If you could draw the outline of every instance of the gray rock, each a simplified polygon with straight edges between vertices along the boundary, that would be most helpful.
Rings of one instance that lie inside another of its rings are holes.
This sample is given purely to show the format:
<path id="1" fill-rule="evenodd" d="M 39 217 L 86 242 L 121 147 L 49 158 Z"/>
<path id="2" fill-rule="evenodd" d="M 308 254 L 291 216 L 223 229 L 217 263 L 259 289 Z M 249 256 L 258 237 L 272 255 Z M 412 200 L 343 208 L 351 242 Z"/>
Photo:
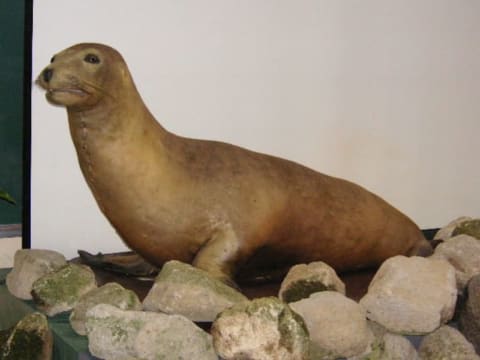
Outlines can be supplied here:
<path id="1" fill-rule="evenodd" d="M 31 293 L 32 289 L 32 285 L 37 279 L 66 265 L 66 260 L 63 255 L 55 251 L 34 249 L 20 249 L 22 250 L 17 250 L 14 256 L 14 265 L 12 271 L 6 276 L 6 284 L 9 291 L 16 297 L 26 300 L 32 299 Z"/>
<path id="2" fill-rule="evenodd" d="M 466 235 L 457 235 L 438 245 L 432 257 L 433 258 L 444 259 L 454 266 L 456 270 L 457 288 L 461 293 L 469 281 L 474 275 L 480 274 L 480 241 L 472 236 Z"/>
<path id="3" fill-rule="evenodd" d="M 403 336 L 396 334 L 390 333 L 380 325 L 369 320 L 368 324 L 375 338 L 368 350 L 362 355 L 349 358 L 348 360 L 418 360 L 419 358 L 418 354 L 415 348 L 409 340 Z"/>
<path id="4" fill-rule="evenodd" d="M 459 313 L 459 327 L 461 331 L 465 336 L 474 346 L 477 352 L 480 353 L 480 275 L 475 275 L 470 281 L 468 285 L 468 297 L 463 307 Z"/>
<path id="5" fill-rule="evenodd" d="M 77 303 L 81 296 L 97 287 L 94 272 L 88 267 L 83 265 L 69 264 L 56 271 L 48 274 L 38 279 L 33 283 L 32 290 L 32 295 L 37 307 L 49 316 L 53 316 L 59 313 L 71 310 Z"/>
<path id="6" fill-rule="evenodd" d="M 52 356 L 53 338 L 47 322 L 47 318 L 42 313 L 34 312 L 26 316 L 16 324 L 14 328 L 6 332 L 0 333 L 0 359 L 5 360 L 11 359 L 12 360 L 20 359 L 37 360 L 50 360 Z"/>
<path id="7" fill-rule="evenodd" d="M 245 296 L 218 280 L 210 276 L 204 271 L 187 264 L 177 261 L 170 261 L 165 263 L 161 271 L 155 280 L 153 287 L 147 295 L 143 302 L 144 309 L 148 311 L 159 311 L 170 314 L 178 314 L 186 317 L 193 321 L 205 322 L 213 321 L 220 312 L 236 303 L 247 300 Z"/>
<path id="8" fill-rule="evenodd" d="M 464 216 L 456 219 L 452 221 L 448 224 L 443 227 L 435 234 L 434 239 L 435 240 L 441 241 L 445 241 L 451 237 L 453 232 L 458 225 L 464 222 L 473 219 L 470 217 Z"/>
<path id="9" fill-rule="evenodd" d="M 480 239 L 480 219 L 470 219 L 472 220 L 467 220 L 462 222 L 456 226 L 452 233 L 452 237 L 455 236 L 463 234 L 471 236 L 477 239 Z"/>
<path id="10" fill-rule="evenodd" d="M 90 352 L 95 356 L 104 359 L 112 359 L 125 360 L 136 356 L 136 352 L 134 346 L 136 338 L 141 328 L 150 320 L 156 317 L 164 319 L 168 316 L 164 314 L 143 312 L 137 311 L 125 311 L 108 304 L 98 304 L 86 312 L 86 327 Z"/>
<path id="11" fill-rule="evenodd" d="M 81 335 L 86 335 L 85 323 L 86 319 L 86 312 L 90 309 L 99 304 L 107 304 L 115 306 L 123 310 L 142 310 L 142 305 L 137 295 L 133 291 L 123 288 L 120 284 L 111 282 L 90 291 L 82 296 L 78 301 L 70 315 L 70 323 L 74 331 Z"/>
<path id="12" fill-rule="evenodd" d="M 473 345 L 467 341 L 463 335 L 457 330 L 449 326 L 443 326 L 438 329 L 424 338 L 419 347 L 419 355 L 422 360 L 480 360 L 480 357 L 475 352 Z"/>
<path id="13" fill-rule="evenodd" d="M 312 293 L 329 290 L 340 292 L 341 294 L 345 294 L 345 285 L 336 274 L 335 270 L 325 263 L 320 261 L 307 264 L 301 264 L 293 266 L 289 271 L 282 283 L 279 292 L 279 298 L 286 303 L 298 301 L 304 298 L 308 298 Z"/>
<path id="14" fill-rule="evenodd" d="M 213 346 L 211 335 L 202 330 L 185 317 L 178 315 L 170 315 L 165 319 L 156 318 L 147 322 L 140 330 L 134 342 L 134 348 L 138 357 L 145 360 L 168 359 L 175 359 L 216 360 L 218 359 Z"/>
<path id="15" fill-rule="evenodd" d="M 120 360 L 143 359 L 193 359 L 204 360 L 217 359 L 213 349 L 211 337 L 192 322 L 182 316 L 148 312 L 121 310 L 111 305 L 105 304 L 99 304 L 87 311 L 86 325 L 90 351 L 94 356 L 105 359 Z"/>
<path id="16" fill-rule="evenodd" d="M 392 332 L 403 334 L 425 334 L 431 332 L 451 319 L 454 313 L 457 296 L 457 291 L 455 275 L 455 268 L 444 260 L 415 257 L 396 256 L 385 261 L 375 275 L 369 286 L 368 293 L 360 300 L 360 304 L 366 308 L 368 318 L 379 323 Z"/>
<path id="17" fill-rule="evenodd" d="M 316 358 L 323 359 L 335 359 L 339 357 L 350 357 L 364 353 L 373 340 L 373 336 L 367 324 L 366 313 L 365 309 L 354 301 L 335 291 L 324 291 L 312 294 L 309 298 L 294 302 L 289 304 L 292 309 L 303 317 L 310 334 L 312 349 Z"/>
<path id="18" fill-rule="evenodd" d="M 308 331 L 301 317 L 290 309 L 288 305 L 273 297 L 257 299 L 236 304 L 220 313 L 212 325 L 211 331 L 215 348 L 219 356 L 225 360 L 238 359 L 261 360 L 299 360 L 308 359 L 309 353 L 309 346 Z"/>

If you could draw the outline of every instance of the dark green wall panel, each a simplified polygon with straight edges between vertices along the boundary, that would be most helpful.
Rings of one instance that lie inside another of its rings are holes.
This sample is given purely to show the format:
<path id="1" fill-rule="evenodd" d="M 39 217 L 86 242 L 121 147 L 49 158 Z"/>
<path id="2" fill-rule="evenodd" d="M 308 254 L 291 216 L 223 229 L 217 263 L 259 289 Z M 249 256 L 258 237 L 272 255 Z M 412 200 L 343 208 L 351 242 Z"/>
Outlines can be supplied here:
<path id="1" fill-rule="evenodd" d="M 23 183 L 24 173 L 23 169 L 24 117 L 24 104 L 31 99 L 24 98 L 25 34 L 25 1 L 0 0 L 0 187 L 9 193 L 17 201 L 17 205 L 14 206 L 0 200 L 0 224 L 22 223 Z"/>

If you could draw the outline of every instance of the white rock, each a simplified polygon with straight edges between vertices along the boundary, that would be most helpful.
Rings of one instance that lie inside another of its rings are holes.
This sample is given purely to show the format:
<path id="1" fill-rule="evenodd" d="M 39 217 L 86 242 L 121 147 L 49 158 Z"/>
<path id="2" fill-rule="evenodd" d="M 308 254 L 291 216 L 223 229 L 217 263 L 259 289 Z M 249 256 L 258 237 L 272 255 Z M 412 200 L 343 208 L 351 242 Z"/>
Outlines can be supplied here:
<path id="1" fill-rule="evenodd" d="M 434 239 L 435 240 L 440 240 L 445 241 L 450 238 L 453 232 L 458 225 L 466 221 L 471 220 L 472 220 L 472 218 L 467 216 L 463 216 L 456 219 L 452 221 L 443 227 L 435 234 Z"/>
<path id="2" fill-rule="evenodd" d="M 81 335 L 86 335 L 85 323 L 86 319 L 86 312 L 90 309 L 99 304 L 107 304 L 115 306 L 123 310 L 141 310 L 142 306 L 138 297 L 133 291 L 123 288 L 120 284 L 112 282 L 92 290 L 80 297 L 69 317 L 70 323 L 74 331 Z"/>
<path id="3" fill-rule="evenodd" d="M 368 318 L 379 323 L 394 333 L 409 334 L 423 334 L 431 332 L 451 319 L 454 313 L 457 295 L 457 291 L 455 275 L 455 269 L 448 262 L 444 260 L 415 257 L 396 256 L 385 261 L 375 275 L 369 286 L 368 293 L 361 299 L 360 303 L 367 311 Z"/>
<path id="4" fill-rule="evenodd" d="M 141 359 L 145 360 L 154 359 L 185 359 L 212 360 L 217 358 L 214 352 L 211 336 L 199 328 L 191 321 L 181 316 L 149 312 L 121 310 L 114 306 L 106 304 L 99 304 L 87 311 L 86 325 L 90 352 L 95 356 L 103 359 L 124 360 Z"/>
<path id="5" fill-rule="evenodd" d="M 432 333 L 424 337 L 419 348 L 419 355 L 422 360 L 480 360 L 480 356 L 476 353 L 472 344 L 456 329 L 449 326 L 443 326 Z"/>
<path id="6" fill-rule="evenodd" d="M 31 249 L 20 249 L 22 250 L 17 250 L 14 256 L 14 266 L 12 270 L 6 277 L 6 284 L 9 291 L 16 297 L 26 300 L 32 299 L 31 293 L 32 289 L 32 285 L 37 279 L 66 265 L 67 263 L 65 257 L 61 254 L 57 252 L 49 250 Z"/>
<path id="7" fill-rule="evenodd" d="M 345 285 L 337 275 L 334 269 L 325 263 L 320 261 L 307 264 L 301 264 L 293 266 L 289 271 L 282 283 L 279 292 L 279 298 L 283 301 L 288 303 L 301 300 L 303 298 L 308 298 L 313 293 L 327 290 L 339 292 L 344 295 L 345 293 Z"/>
<path id="8" fill-rule="evenodd" d="M 216 360 L 218 359 L 213 346 L 211 335 L 199 328 L 192 322 L 183 316 L 175 315 L 171 315 L 166 319 L 155 318 L 148 321 L 140 330 L 135 338 L 134 349 L 138 358 L 146 360 L 169 359 Z"/>
<path id="9" fill-rule="evenodd" d="M 455 267 L 456 271 L 457 286 L 459 291 L 463 291 L 470 279 L 475 275 L 480 274 L 480 240 L 468 235 L 459 235 L 449 239 L 449 240 L 438 245 L 434 253 L 431 257 L 434 258 L 447 260 L 451 265 Z"/>
<path id="10" fill-rule="evenodd" d="M 288 305 L 273 297 L 268 297 L 239 303 L 224 311 L 220 314 L 212 325 L 211 331 L 215 348 L 219 356 L 225 360 L 247 359 L 252 360 L 307 360 L 309 353 L 309 345 L 308 332 L 301 317 L 290 309 Z"/>
<path id="11" fill-rule="evenodd" d="M 333 358 L 340 357 L 351 357 L 365 352 L 373 339 L 372 334 L 367 324 L 366 313 L 365 309 L 352 300 L 337 292 L 331 291 L 325 291 L 312 294 L 309 298 L 294 302 L 289 304 L 292 309 L 303 317 L 309 331 L 313 349 L 316 353 L 331 354 Z"/>
<path id="12" fill-rule="evenodd" d="M 247 300 L 246 297 L 234 289 L 214 278 L 204 271 L 187 264 L 177 261 L 170 261 L 165 263 L 156 279 L 152 288 L 143 301 L 143 308 L 148 311 L 159 311 L 170 314 L 177 314 L 182 315 L 193 321 L 202 322 L 208 322 L 213 321 L 220 312 L 236 303 Z"/>

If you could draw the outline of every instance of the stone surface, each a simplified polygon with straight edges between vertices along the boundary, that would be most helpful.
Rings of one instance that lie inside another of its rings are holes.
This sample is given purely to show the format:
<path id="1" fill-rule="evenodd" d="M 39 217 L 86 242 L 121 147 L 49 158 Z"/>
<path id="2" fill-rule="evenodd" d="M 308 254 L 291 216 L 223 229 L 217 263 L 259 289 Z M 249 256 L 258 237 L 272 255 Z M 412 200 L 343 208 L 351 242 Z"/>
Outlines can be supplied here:
<path id="1" fill-rule="evenodd" d="M 236 290 L 213 278 L 205 272 L 190 265 L 177 261 L 170 261 L 165 263 L 161 271 L 155 280 L 153 287 L 147 295 L 143 302 L 144 309 L 150 311 L 159 311 L 170 314 L 179 314 L 188 318 L 193 321 L 204 322 L 209 322 L 214 320 L 218 313 L 236 303 L 247 300 L 247 298 Z"/>
<path id="2" fill-rule="evenodd" d="M 345 294 L 345 285 L 336 274 L 335 270 L 325 263 L 320 261 L 307 264 L 301 264 L 293 266 L 289 271 L 282 283 L 279 292 L 279 298 L 286 303 L 298 301 L 304 298 L 308 298 L 312 293 L 328 290 L 336 291 Z"/>
<path id="3" fill-rule="evenodd" d="M 458 330 L 449 326 L 443 326 L 438 329 L 424 338 L 421 343 L 419 349 L 419 355 L 422 360 L 480 360 L 480 358 L 476 353 L 473 347 Z"/>
<path id="4" fill-rule="evenodd" d="M 177 315 L 170 315 L 165 319 L 156 318 L 148 321 L 140 330 L 134 342 L 134 348 L 137 356 L 141 359 L 149 360 L 164 359 L 175 359 L 216 360 L 218 359 L 213 346 L 211 335 L 202 330 L 185 317 Z"/>
<path id="5" fill-rule="evenodd" d="M 463 291 L 470 279 L 475 275 L 480 274 L 480 240 L 468 235 L 457 235 L 438 245 L 432 257 L 446 260 L 455 267 L 456 271 L 457 286 L 459 291 Z"/>
<path id="6" fill-rule="evenodd" d="M 462 222 L 456 226 L 452 233 L 452 237 L 463 234 L 471 236 L 477 239 L 480 239 L 480 219 L 471 219 Z"/>
<path id="7" fill-rule="evenodd" d="M 368 324 L 374 335 L 374 340 L 371 345 L 365 353 L 359 356 L 348 358 L 348 360 L 418 360 L 419 358 L 418 354 L 415 348 L 409 340 L 403 336 L 391 333 L 388 332 L 385 328 L 378 324 L 369 320 Z"/>
<path id="8" fill-rule="evenodd" d="M 81 297 L 75 306 L 70 316 L 70 323 L 74 331 L 81 335 L 86 335 L 85 323 L 86 317 L 86 312 L 90 309 L 99 304 L 107 304 L 115 306 L 123 310 L 142 310 L 142 305 L 137 295 L 133 291 L 123 288 L 120 284 L 111 282 L 90 291 Z"/>
<path id="9" fill-rule="evenodd" d="M 87 318 L 86 325 L 89 343 L 89 350 L 94 356 L 105 359 L 125 360 L 138 359 L 189 359 L 208 360 L 217 358 L 214 351 L 211 336 L 199 328 L 191 321 L 181 316 L 147 312 L 122 310 L 107 304 L 99 304 L 87 311 Z"/>
<path id="10" fill-rule="evenodd" d="M 448 262 L 444 260 L 415 257 L 396 256 L 385 261 L 375 275 L 369 286 L 368 293 L 360 300 L 360 304 L 366 308 L 368 318 L 379 323 L 394 333 L 407 334 L 425 334 L 431 332 L 451 319 L 454 313 L 457 296 L 455 269 Z"/>
<path id="11" fill-rule="evenodd" d="M 34 312 L 26 316 L 16 324 L 14 328 L 0 335 L 0 359 L 5 360 L 50 360 L 52 355 L 53 339 L 51 332 L 48 326 L 47 318 L 42 313 Z"/>
<path id="12" fill-rule="evenodd" d="M 464 216 L 456 219 L 452 221 L 448 224 L 444 226 L 435 234 L 434 239 L 434 240 L 443 241 L 447 240 L 451 237 L 453 232 L 458 225 L 464 222 L 473 219 L 470 217 Z"/>
<path id="13" fill-rule="evenodd" d="M 83 265 L 69 264 L 56 271 L 48 274 L 38 279 L 33 283 L 32 290 L 32 295 L 37 307 L 49 316 L 53 316 L 59 313 L 71 310 L 77 303 L 81 296 L 97 287 L 94 272 L 88 267 Z"/>
<path id="14" fill-rule="evenodd" d="M 66 265 L 66 260 L 64 256 L 57 252 L 49 250 L 31 249 L 20 249 L 22 250 L 17 250 L 14 256 L 14 265 L 12 271 L 6 276 L 6 284 L 9 291 L 16 297 L 26 300 L 32 299 L 31 293 L 32 289 L 32 285 L 37 279 Z"/>
<path id="15" fill-rule="evenodd" d="M 468 297 L 463 307 L 459 313 L 459 328 L 465 336 L 474 346 L 477 352 L 480 353 L 480 275 L 475 275 L 470 281 L 468 285 Z"/>
<path id="16" fill-rule="evenodd" d="M 220 314 L 212 325 L 211 331 L 215 348 L 219 356 L 225 360 L 235 359 L 266 360 L 274 359 L 279 360 L 293 360 L 308 359 L 309 353 L 309 346 L 308 331 L 301 317 L 290 309 L 288 305 L 273 297 L 261 298 L 236 304 L 230 308 L 225 310 Z"/>
<path id="17" fill-rule="evenodd" d="M 352 300 L 337 292 L 333 291 L 325 291 L 312 294 L 309 298 L 294 302 L 289 304 L 292 309 L 303 317 L 309 331 L 310 335 L 312 350 L 316 358 L 321 358 L 326 359 L 342 357 L 349 357 L 361 354 L 366 351 L 372 340 L 372 334 L 367 324 L 366 313 L 365 309 Z"/>

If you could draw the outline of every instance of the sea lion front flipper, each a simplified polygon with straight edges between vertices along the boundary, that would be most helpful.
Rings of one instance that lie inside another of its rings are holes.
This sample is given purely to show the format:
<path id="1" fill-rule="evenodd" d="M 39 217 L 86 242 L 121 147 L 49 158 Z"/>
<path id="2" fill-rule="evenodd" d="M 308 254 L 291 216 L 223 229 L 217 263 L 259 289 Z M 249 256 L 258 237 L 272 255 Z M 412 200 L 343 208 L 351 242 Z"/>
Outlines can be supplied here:
<path id="1" fill-rule="evenodd" d="M 205 243 L 203 245 L 197 253 L 192 263 L 196 267 L 205 271 L 215 278 L 234 288 L 240 289 L 233 279 L 234 271 L 238 258 L 240 246 L 240 241 L 230 225 L 227 225 L 216 232 L 212 238 Z"/>

